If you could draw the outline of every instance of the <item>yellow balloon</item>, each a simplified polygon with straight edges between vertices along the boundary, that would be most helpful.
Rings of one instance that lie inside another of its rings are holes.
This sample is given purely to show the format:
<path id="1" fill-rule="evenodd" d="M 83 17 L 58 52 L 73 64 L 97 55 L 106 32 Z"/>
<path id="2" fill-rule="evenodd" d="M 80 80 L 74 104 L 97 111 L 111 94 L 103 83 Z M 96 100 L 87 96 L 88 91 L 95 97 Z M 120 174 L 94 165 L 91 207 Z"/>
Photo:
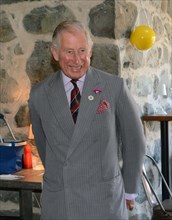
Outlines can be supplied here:
<path id="1" fill-rule="evenodd" d="M 144 25 L 140 26 L 136 26 L 134 30 L 132 32 L 130 36 L 130 40 L 131 44 L 139 50 L 146 50 L 150 48 L 154 45 L 156 37 L 155 33 L 152 28 L 148 26 L 143 26 Z"/>

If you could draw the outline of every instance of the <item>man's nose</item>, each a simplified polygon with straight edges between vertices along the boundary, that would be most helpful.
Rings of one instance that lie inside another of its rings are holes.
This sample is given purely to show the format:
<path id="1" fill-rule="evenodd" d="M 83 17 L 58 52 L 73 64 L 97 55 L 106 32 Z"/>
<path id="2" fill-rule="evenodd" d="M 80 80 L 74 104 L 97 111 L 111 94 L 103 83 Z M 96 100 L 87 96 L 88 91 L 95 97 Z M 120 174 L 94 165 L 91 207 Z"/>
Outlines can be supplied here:
<path id="1" fill-rule="evenodd" d="M 81 58 L 80 59 L 80 54 L 77 52 L 75 52 L 73 56 L 73 58 L 74 62 L 78 64 L 79 63 Z"/>

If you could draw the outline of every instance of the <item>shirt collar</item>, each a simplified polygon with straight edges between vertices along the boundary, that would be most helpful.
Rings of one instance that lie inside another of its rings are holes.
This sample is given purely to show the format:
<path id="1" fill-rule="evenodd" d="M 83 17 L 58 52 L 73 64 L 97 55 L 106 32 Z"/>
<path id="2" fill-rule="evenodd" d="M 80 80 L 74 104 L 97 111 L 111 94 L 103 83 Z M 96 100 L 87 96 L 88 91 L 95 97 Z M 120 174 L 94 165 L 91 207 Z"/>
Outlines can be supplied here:
<path id="1" fill-rule="evenodd" d="M 71 80 L 72 79 L 67 76 L 62 72 L 62 77 L 64 85 L 65 86 L 71 81 Z M 84 83 L 86 75 L 85 73 L 81 78 L 78 79 L 79 82 Z"/>

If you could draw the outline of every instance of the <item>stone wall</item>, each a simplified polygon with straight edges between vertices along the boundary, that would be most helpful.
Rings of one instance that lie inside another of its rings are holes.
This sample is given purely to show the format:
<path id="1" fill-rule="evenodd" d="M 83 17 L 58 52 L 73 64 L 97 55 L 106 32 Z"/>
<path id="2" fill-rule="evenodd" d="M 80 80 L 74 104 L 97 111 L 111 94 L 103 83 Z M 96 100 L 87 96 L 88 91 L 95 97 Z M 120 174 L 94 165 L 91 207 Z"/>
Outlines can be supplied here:
<path id="1" fill-rule="evenodd" d="M 171 46 L 172 38 L 172 21 L 170 9 L 172 5 L 170 0 L 81 0 L 41 0 L 37 1 L 17 0 L 0 0 L 0 89 L 0 111 L 4 114 L 17 138 L 27 138 L 29 122 L 28 107 L 27 103 L 31 86 L 47 77 L 55 72 L 58 68 L 51 56 L 49 47 L 53 30 L 58 23 L 69 18 L 75 18 L 82 21 L 90 30 L 94 44 L 93 51 L 92 66 L 96 67 L 114 74 L 121 76 L 124 78 L 142 113 L 152 113 L 156 111 L 161 107 L 166 110 L 172 109 L 172 93 L 169 91 L 172 86 L 172 50 Z M 140 51 L 132 47 L 129 41 L 130 33 L 136 25 L 150 25 L 154 30 L 156 34 L 156 41 L 154 46 L 150 49 L 146 51 Z M 154 157 L 160 165 L 160 147 L 159 122 L 153 122 L 146 125 L 147 152 L 154 156 Z M 141 184 L 136 207 L 133 211 L 129 213 L 131 219 L 147 219 L 152 215 Z M 9 138 L 9 133 L 6 127 L 0 122 L 0 129 L 2 137 Z M 165 84 L 167 89 L 167 96 L 160 96 L 158 93 L 161 84 Z M 172 125 L 170 124 L 170 153 L 172 156 Z M 159 186 L 155 184 L 158 192 Z"/>

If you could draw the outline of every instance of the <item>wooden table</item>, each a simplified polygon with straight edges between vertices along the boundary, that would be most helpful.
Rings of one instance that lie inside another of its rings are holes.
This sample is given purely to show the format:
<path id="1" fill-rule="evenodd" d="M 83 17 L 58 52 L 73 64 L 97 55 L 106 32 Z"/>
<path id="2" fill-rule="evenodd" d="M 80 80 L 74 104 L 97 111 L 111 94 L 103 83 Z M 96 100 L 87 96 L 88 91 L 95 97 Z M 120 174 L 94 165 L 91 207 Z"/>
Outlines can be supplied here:
<path id="1" fill-rule="evenodd" d="M 168 128 L 168 122 L 171 121 L 172 121 L 172 111 L 171 111 L 166 115 L 155 115 L 157 114 L 149 115 L 145 115 L 142 117 L 143 121 L 158 121 L 160 122 L 161 138 L 161 165 L 162 173 L 164 176 L 167 182 L 168 186 L 169 186 L 170 179 L 169 168 L 169 145 Z M 163 182 L 162 184 L 162 199 L 164 200 L 169 198 L 169 193 L 166 188 Z"/>
<path id="2" fill-rule="evenodd" d="M 23 177 L 18 179 L 12 180 L 8 180 L 0 179 L 0 190 L 13 191 L 18 191 L 19 193 L 19 201 L 20 213 L 20 217 L 17 219 L 29 220 L 33 220 L 33 216 L 32 199 L 32 192 L 41 192 L 42 190 L 42 180 L 44 171 L 43 170 L 23 169 L 22 170 L 14 174 L 15 175 L 21 176 Z M 3 219 L 3 217 L 0 218 L 1 219 Z"/>

